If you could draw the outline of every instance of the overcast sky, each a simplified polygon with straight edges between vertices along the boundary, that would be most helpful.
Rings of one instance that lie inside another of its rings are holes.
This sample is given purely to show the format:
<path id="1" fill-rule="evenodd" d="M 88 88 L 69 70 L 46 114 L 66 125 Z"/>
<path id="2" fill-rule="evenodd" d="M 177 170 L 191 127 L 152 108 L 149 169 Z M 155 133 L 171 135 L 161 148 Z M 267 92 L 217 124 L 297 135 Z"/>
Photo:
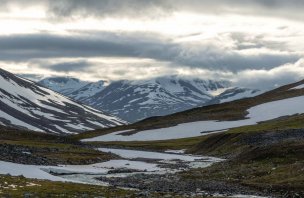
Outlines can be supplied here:
<path id="1" fill-rule="evenodd" d="M 245 87 L 268 88 L 296 81 L 304 78 L 304 0 L 158 0 L 25 0 L 0 0 L 0 23 L 1 27 L 0 38 L 0 67 L 15 73 L 34 75 L 67 75 L 93 81 L 98 80 L 141 79 L 174 74 L 199 77 L 205 79 L 218 79 L 231 80 L 237 85 Z"/>

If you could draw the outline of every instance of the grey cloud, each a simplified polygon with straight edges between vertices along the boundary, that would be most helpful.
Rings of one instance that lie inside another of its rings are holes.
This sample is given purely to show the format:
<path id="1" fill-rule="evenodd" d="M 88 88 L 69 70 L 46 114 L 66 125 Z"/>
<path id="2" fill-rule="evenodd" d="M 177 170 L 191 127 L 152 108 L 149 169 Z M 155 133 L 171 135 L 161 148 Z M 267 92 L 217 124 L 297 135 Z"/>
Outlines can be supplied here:
<path id="1" fill-rule="evenodd" d="M 209 53 L 208 51 L 202 51 L 197 54 L 191 58 L 183 57 L 177 57 L 176 62 L 180 64 L 187 65 L 193 67 L 202 68 L 206 68 L 212 70 L 217 70 L 215 69 L 237 72 L 246 69 L 269 69 L 288 63 L 293 63 L 300 59 L 300 56 L 295 55 L 283 54 L 268 54 L 266 53 L 254 55 L 241 55 L 237 53 L 224 52 L 220 51 L 214 52 Z"/>
<path id="2" fill-rule="evenodd" d="M 274 87 L 278 87 L 280 86 L 298 81 L 303 80 L 304 76 L 304 59 L 300 59 L 300 60 L 293 64 L 288 64 L 280 66 L 270 70 L 246 70 L 238 72 L 234 77 L 234 82 L 235 82 L 237 86 L 241 86 L 262 89 L 260 90 L 273 89 Z"/>
<path id="3" fill-rule="evenodd" d="M 230 33 L 230 38 L 235 41 L 236 47 L 239 50 L 247 49 L 262 48 L 266 48 L 271 49 L 284 51 L 284 50 L 288 49 L 288 47 L 284 41 L 268 41 L 265 37 L 265 36 L 260 34 L 254 36 L 249 33 L 245 33 L 235 32 L 234 33 Z"/>
<path id="4" fill-rule="evenodd" d="M 297 61 L 301 56 L 293 53 L 272 53 L 272 51 L 250 55 L 242 54 L 236 49 L 224 49 L 212 43 L 201 44 L 195 47 L 176 43 L 168 39 L 154 38 L 139 33 L 124 35 L 120 35 L 108 33 L 101 34 L 95 37 L 66 37 L 50 35 L 28 35 L 0 36 L 0 59 L 10 61 L 26 61 L 37 58 L 74 58 L 97 57 L 120 57 L 143 58 L 148 58 L 157 60 L 170 62 L 174 65 L 189 66 L 195 68 L 205 68 L 213 70 L 217 70 L 221 69 L 235 72 L 246 69 L 270 69 L 283 64 Z M 69 65 L 61 65 L 52 67 L 61 70 L 60 66 L 66 69 L 74 69 Z M 77 64 L 73 67 L 80 69 L 86 65 L 83 63 Z"/>
<path id="5" fill-rule="evenodd" d="M 61 72 L 78 71 L 85 71 L 91 67 L 93 66 L 88 62 L 86 61 L 73 61 L 71 62 L 63 62 L 51 65 L 48 66 L 49 69 Z"/>
<path id="6" fill-rule="evenodd" d="M 253 81 L 249 83 L 247 78 L 247 81 L 239 81 L 238 86 L 251 88 L 256 89 L 265 90 L 269 90 L 288 84 L 293 83 L 298 81 L 303 80 L 303 76 L 302 78 L 297 77 L 296 79 L 294 75 L 295 74 L 286 74 L 283 76 L 279 76 L 275 78 L 268 78 L 258 77 Z"/>
<path id="7" fill-rule="evenodd" d="M 106 37 L 105 39 L 72 37 L 66 37 L 51 35 L 16 35 L 12 36 L 0 36 L 0 52 L 1 50 L 0 58 L 3 60 L 7 59 L 22 60 L 37 58 L 67 57 L 86 57 L 109 56 L 120 56 L 124 57 L 133 56 L 138 56 L 139 53 L 136 51 L 136 47 L 130 43 L 124 43 L 116 42 L 115 39 L 116 38 L 108 40 Z"/>
<path id="8" fill-rule="evenodd" d="M 219 0 L 215 1 L 205 0 L 127 0 L 122 1 L 118 0 L 63 0 L 59 1 L 48 1 L 48 8 L 50 13 L 56 16 L 62 17 L 85 16 L 118 16 L 141 17 L 156 17 L 168 14 L 175 11 L 186 11 L 204 13 L 214 13 L 219 14 L 234 13 L 254 15 L 262 15 L 298 19 L 304 19 L 304 15 L 302 11 L 304 4 L 302 0 L 232 0 Z"/>
<path id="9" fill-rule="evenodd" d="M 87 1 L 79 0 L 65 0 L 57 1 L 50 0 L 48 3 L 48 9 L 50 13 L 56 16 L 62 17 L 81 16 L 105 16 L 114 15 L 135 17 L 149 15 L 150 18 L 152 16 L 157 17 L 160 15 L 163 15 L 172 9 L 172 5 L 163 0 L 110 0 L 85 0 Z"/>
<path id="10" fill-rule="evenodd" d="M 237 86 L 245 87 L 263 90 L 269 90 L 278 87 L 288 84 L 303 80 L 303 75 L 299 74 L 295 71 L 293 72 L 282 72 L 282 73 L 271 76 L 271 77 L 267 75 L 257 75 L 253 77 L 249 77 L 245 78 L 241 76 L 236 76 L 236 78 L 238 78 L 236 83 L 234 84 Z"/>
<path id="11" fill-rule="evenodd" d="M 126 0 L 50 0 L 0 0 L 1 5 L 1 9 L 5 9 L 6 5 L 18 4 L 22 6 L 40 5 L 44 5 L 51 17 L 60 18 L 68 18 L 88 16 L 101 17 L 113 16 L 124 17 L 148 17 L 157 18 L 157 17 L 170 14 L 176 11 L 185 11 L 202 13 L 223 14 L 231 13 L 238 14 L 263 16 L 270 16 L 287 18 L 300 20 L 304 20 L 304 15 L 302 11 L 304 7 L 304 3 L 303 0 L 217 0 L 215 1 L 205 0 Z"/>
<path id="12" fill-rule="evenodd" d="M 23 78 L 25 78 L 31 80 L 35 82 L 37 82 L 44 78 L 44 76 L 43 75 L 33 74 L 19 74 L 17 75 Z"/>

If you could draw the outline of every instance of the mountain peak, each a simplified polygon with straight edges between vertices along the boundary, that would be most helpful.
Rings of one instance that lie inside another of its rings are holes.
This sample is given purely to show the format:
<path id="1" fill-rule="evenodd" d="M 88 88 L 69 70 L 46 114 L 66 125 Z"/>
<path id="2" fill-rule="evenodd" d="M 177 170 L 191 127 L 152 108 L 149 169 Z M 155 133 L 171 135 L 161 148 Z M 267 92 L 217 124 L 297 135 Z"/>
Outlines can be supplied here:
<path id="1" fill-rule="evenodd" d="M 90 83 L 86 81 L 82 81 L 78 79 L 70 77 L 48 77 L 50 78 L 46 78 L 38 82 L 40 84 L 46 87 L 63 94 L 66 95 L 71 93 L 76 90 L 81 88 Z"/>

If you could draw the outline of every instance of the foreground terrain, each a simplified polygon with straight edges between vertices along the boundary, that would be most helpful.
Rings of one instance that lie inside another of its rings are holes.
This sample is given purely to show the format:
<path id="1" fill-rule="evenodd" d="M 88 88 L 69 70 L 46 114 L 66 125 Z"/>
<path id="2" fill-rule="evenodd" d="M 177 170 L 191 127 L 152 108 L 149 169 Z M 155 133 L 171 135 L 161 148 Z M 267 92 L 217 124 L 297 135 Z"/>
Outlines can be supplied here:
<path id="1" fill-rule="evenodd" d="M 257 125 L 235 128 L 225 132 L 198 137 L 173 140 L 134 142 L 93 142 L 92 145 L 99 146 L 107 146 L 119 148 L 140 149 L 155 150 L 159 151 L 184 149 L 186 153 L 214 156 L 227 159 L 226 161 L 220 162 L 206 168 L 202 168 L 194 169 L 173 175 L 169 177 L 168 182 L 177 189 L 187 189 L 190 191 L 196 189 L 200 189 L 225 193 L 230 192 L 236 189 L 244 194 L 258 194 L 279 197 L 300 197 L 304 196 L 304 168 L 304 157 L 303 153 L 304 149 L 304 115 L 298 115 L 261 123 Z M 114 184 L 119 184 L 125 186 L 131 182 L 127 179 L 124 181 L 110 181 Z M 186 185 L 192 183 L 192 188 Z M 135 182 L 140 180 L 131 178 Z"/>
<path id="2" fill-rule="evenodd" d="M 11 146 L 16 153 L 30 152 L 33 154 L 24 161 L 15 160 L 24 158 L 20 157 L 9 159 L 2 155 L 1 160 L 24 164 L 54 165 L 59 164 L 89 164 L 118 159 L 126 159 L 148 163 L 156 163 L 157 159 L 153 159 L 153 152 L 148 155 L 133 154 L 137 150 L 146 150 L 162 152 L 180 153 L 184 152 L 198 156 L 214 156 L 227 160 L 218 162 L 210 166 L 204 167 L 193 167 L 189 169 L 185 168 L 185 163 L 173 163 L 172 167 L 180 170 L 176 172 L 168 172 L 164 174 L 146 174 L 137 170 L 117 169 L 110 174 L 126 174 L 127 177 L 105 177 L 101 175 L 96 175 L 96 179 L 116 187 L 100 187 L 92 185 L 65 183 L 65 190 L 55 190 L 61 183 L 1 175 L 3 183 L 0 188 L 3 195 L 20 195 L 26 193 L 33 195 L 49 194 L 55 196 L 61 194 L 80 196 L 85 195 L 89 196 L 132 197 L 148 196 L 149 197 L 165 195 L 176 197 L 195 196 L 205 197 L 212 196 L 224 196 L 242 194 L 261 196 L 286 197 L 302 197 L 304 192 L 304 180 L 303 176 L 304 158 L 304 128 L 303 115 L 298 115 L 261 123 L 257 125 L 235 128 L 223 133 L 213 134 L 192 138 L 146 142 L 104 142 L 82 143 L 70 137 L 62 137 L 46 135 L 33 135 L 29 132 L 11 131 L 12 129 L 2 128 L 1 145 L 1 154 L 7 146 Z M 52 148 L 56 148 L 54 153 L 42 152 L 43 148 Z M 137 189 L 140 191 L 121 190 L 117 187 Z M 104 149 L 98 151 L 91 148 L 100 148 L 105 147 L 121 149 Z M 170 164 L 159 163 L 160 167 L 167 168 Z M 61 175 L 60 177 L 72 179 L 72 175 Z M 130 152 L 121 148 L 133 149 Z M 157 153 L 160 158 L 163 154 Z M 37 156 L 43 160 L 37 160 Z M 66 152 L 71 153 L 69 156 Z"/>
<path id="3" fill-rule="evenodd" d="M 105 129 L 100 129 L 79 134 L 62 136 L 5 127 L 0 127 L 0 173 L 1 177 L 0 192 L 4 197 L 24 196 L 31 197 L 48 195 L 52 196 L 89 197 L 103 196 L 108 197 L 304 197 L 304 191 L 304 112 L 303 107 L 304 81 L 282 87 L 255 97 L 216 105 L 207 106 L 167 116 L 147 119 L 137 123 Z M 57 189 L 63 185 L 65 189 Z"/>

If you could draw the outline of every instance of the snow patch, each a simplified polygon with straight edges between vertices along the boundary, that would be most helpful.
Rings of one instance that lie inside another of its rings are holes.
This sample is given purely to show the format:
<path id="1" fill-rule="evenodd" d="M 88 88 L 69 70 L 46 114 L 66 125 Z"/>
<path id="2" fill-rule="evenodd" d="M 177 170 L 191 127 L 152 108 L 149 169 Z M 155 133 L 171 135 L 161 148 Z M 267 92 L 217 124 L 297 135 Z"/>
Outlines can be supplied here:
<path id="1" fill-rule="evenodd" d="M 176 126 L 165 128 L 149 130 L 141 131 L 137 133 L 127 136 L 123 136 L 119 134 L 122 132 L 116 132 L 88 139 L 81 140 L 85 142 L 96 141 L 147 141 L 160 140 L 177 139 L 190 137 L 194 137 L 204 135 L 232 128 L 249 125 L 253 125 L 258 123 L 258 122 L 270 120 L 280 117 L 285 116 L 289 116 L 304 113 L 304 96 L 297 97 L 281 100 L 270 102 L 255 106 L 249 109 L 248 110 L 249 114 L 247 115 L 247 119 L 235 121 L 202 121 L 187 123 L 180 124 Z"/>
<path id="2" fill-rule="evenodd" d="M 116 149 L 100 148 L 97 150 L 104 152 L 108 152 L 113 153 L 120 156 L 121 157 L 129 159 L 134 159 L 138 158 L 151 159 L 169 160 L 173 160 L 190 161 L 188 162 L 193 161 L 200 159 L 203 159 L 204 157 L 193 156 L 189 155 L 185 155 L 173 154 L 156 152 L 142 151 L 136 150 Z"/>
<path id="3" fill-rule="evenodd" d="M 300 85 L 296 87 L 289 89 L 291 90 L 300 89 L 304 89 L 304 84 Z"/>

